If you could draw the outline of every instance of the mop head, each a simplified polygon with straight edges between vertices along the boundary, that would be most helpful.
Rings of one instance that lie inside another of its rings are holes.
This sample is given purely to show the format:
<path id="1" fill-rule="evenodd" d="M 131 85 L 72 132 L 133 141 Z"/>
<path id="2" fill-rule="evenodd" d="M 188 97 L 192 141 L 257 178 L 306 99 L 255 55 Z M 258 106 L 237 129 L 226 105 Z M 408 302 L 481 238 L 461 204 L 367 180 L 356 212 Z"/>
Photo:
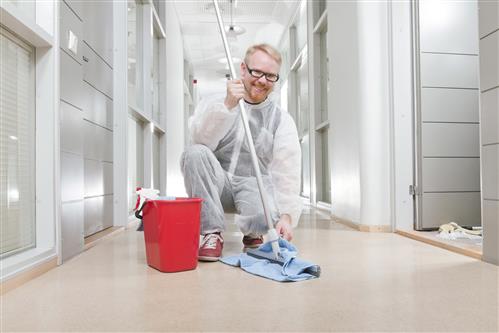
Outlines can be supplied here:
<path id="1" fill-rule="evenodd" d="M 221 258 L 220 261 L 229 265 L 239 267 L 249 273 L 277 281 L 282 282 L 301 281 L 320 277 L 321 270 L 319 265 L 297 258 L 298 251 L 296 247 L 282 238 L 278 239 L 281 254 L 280 258 L 276 259 L 272 251 L 271 242 L 267 242 L 256 249 L 250 250 L 247 253 Z"/>

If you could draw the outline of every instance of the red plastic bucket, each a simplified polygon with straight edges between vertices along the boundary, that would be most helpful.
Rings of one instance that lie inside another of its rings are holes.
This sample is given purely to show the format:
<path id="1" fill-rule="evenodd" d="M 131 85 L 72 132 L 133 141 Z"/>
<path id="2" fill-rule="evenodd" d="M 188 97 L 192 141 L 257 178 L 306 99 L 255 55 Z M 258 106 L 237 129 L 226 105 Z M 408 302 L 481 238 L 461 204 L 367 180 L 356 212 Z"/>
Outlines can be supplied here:
<path id="1" fill-rule="evenodd" d="M 198 198 L 177 198 L 174 200 L 147 200 L 142 211 L 147 262 L 148 265 L 162 272 L 177 272 L 195 269 L 197 265 L 200 229 L 200 212 L 202 199 Z"/>

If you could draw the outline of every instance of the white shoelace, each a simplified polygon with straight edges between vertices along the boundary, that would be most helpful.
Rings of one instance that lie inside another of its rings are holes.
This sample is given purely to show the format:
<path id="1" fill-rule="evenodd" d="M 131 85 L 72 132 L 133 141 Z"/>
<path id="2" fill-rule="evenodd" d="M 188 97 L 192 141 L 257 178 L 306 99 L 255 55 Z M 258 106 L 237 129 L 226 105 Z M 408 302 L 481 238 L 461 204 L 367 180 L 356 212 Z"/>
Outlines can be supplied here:
<path id="1" fill-rule="evenodd" d="M 219 235 L 215 234 L 208 234 L 207 236 L 206 234 L 201 244 L 202 249 L 203 248 L 210 249 L 215 249 L 217 244 L 217 240 L 221 240 L 219 241 L 223 243 L 223 240 Z"/>

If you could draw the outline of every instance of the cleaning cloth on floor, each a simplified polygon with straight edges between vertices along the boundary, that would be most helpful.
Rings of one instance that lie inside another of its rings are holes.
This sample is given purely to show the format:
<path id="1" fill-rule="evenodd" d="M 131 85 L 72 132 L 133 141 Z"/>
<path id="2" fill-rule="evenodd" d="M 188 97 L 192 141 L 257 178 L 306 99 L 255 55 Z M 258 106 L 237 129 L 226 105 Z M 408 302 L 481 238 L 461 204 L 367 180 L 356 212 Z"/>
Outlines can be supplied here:
<path id="1" fill-rule="evenodd" d="M 284 259 L 284 265 L 273 263 L 268 260 L 255 258 L 245 253 L 221 258 L 220 261 L 226 264 L 239 267 L 249 273 L 277 281 L 282 282 L 288 282 L 301 281 L 315 278 L 319 276 L 321 268 L 317 265 L 301 259 L 297 258 L 297 248 L 282 238 L 278 240 L 282 256 Z M 258 250 L 265 252 L 272 253 L 272 247 L 270 241 L 261 245 Z"/>
<path id="2" fill-rule="evenodd" d="M 462 227 L 454 222 L 449 222 L 451 223 L 441 225 L 439 228 L 439 233 L 435 236 L 442 239 L 454 240 L 459 239 L 472 239 L 470 240 L 482 239 L 482 229 L 474 230 L 469 230 Z"/>

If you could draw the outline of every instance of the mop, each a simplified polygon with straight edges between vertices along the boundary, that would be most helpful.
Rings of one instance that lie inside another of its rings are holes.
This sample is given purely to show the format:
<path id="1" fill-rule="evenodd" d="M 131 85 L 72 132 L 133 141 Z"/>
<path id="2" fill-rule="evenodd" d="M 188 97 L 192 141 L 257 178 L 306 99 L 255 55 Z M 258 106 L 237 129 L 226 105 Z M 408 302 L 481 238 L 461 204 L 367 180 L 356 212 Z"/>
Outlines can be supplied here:
<path id="1" fill-rule="evenodd" d="M 268 234 L 269 240 L 271 243 L 273 255 L 273 259 L 281 263 L 283 258 L 281 257 L 278 242 L 279 237 L 273 225 L 268 204 L 267 195 L 264 187 L 255 149 L 253 140 L 243 99 L 239 99 L 239 104 L 241 113 L 241 117 L 249 149 L 259 191 L 262 202 L 265 218 L 269 228 Z M 236 73 L 226 35 L 217 0 L 213 0 L 213 2 L 222 39 L 230 71 L 231 77 L 236 80 Z M 255 251 L 253 255 L 257 256 L 259 251 Z"/>
<path id="2" fill-rule="evenodd" d="M 282 272 L 291 272 L 291 274 L 283 274 L 287 277 L 292 276 L 285 281 L 297 281 L 320 276 L 320 267 L 316 265 L 295 258 L 297 253 L 296 248 L 286 241 L 280 238 L 273 225 L 267 198 L 267 194 L 264 187 L 252 136 L 250 129 L 243 99 L 239 99 L 239 103 L 242 122 L 250 152 L 252 162 L 265 216 L 269 231 L 267 236 L 269 241 L 256 249 L 250 249 L 239 258 L 234 257 L 228 258 L 223 258 L 222 262 L 233 265 L 241 266 L 241 268 L 247 268 L 246 264 L 255 264 L 254 260 L 266 260 L 261 264 L 270 265 L 276 265 L 279 270 L 282 266 Z M 215 10 L 219 29 L 222 39 L 232 79 L 236 79 L 236 73 L 223 22 L 217 0 L 213 0 Z M 265 276 L 277 280 L 281 279 L 279 277 Z M 296 274 L 304 274 L 307 276 L 300 276 Z M 249 258 L 253 258 L 253 260 L 245 260 Z M 263 276 L 262 274 L 252 273 Z"/>

